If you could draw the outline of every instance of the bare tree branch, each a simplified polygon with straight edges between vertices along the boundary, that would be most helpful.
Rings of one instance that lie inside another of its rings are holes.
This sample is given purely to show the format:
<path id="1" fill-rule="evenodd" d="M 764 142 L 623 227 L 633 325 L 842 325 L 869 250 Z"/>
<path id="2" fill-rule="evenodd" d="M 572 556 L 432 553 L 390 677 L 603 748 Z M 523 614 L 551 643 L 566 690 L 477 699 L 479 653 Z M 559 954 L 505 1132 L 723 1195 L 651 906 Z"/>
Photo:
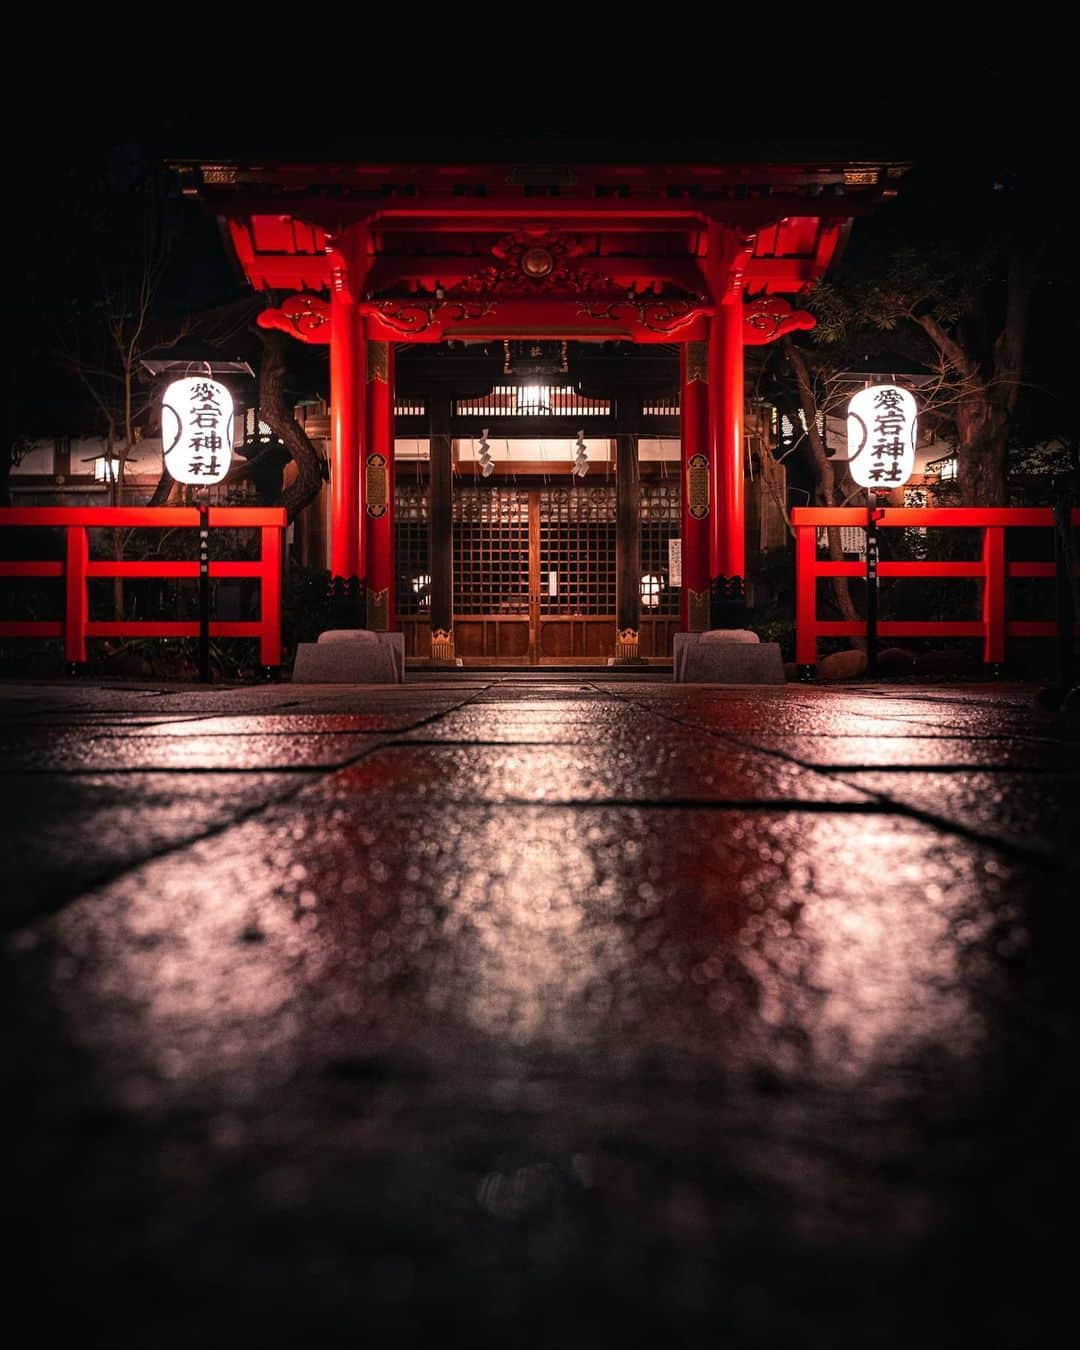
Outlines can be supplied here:
<path id="1" fill-rule="evenodd" d="M 284 387 L 286 372 L 286 340 L 284 334 L 256 327 L 255 331 L 264 346 L 259 378 L 259 413 L 288 451 L 297 468 L 296 476 L 286 489 L 282 499 L 289 521 L 294 520 L 301 510 L 317 497 L 325 480 L 324 462 L 313 444 L 297 421 L 285 396 Z"/>
<path id="2" fill-rule="evenodd" d="M 804 353 L 792 342 L 789 336 L 782 340 L 796 379 L 800 405 L 805 425 L 806 439 L 815 486 L 815 494 L 819 505 L 829 506 L 838 505 L 834 468 L 826 452 L 825 443 L 818 426 L 819 405 L 815 389 L 815 380 Z M 860 616 L 853 602 L 847 577 L 832 577 L 830 583 L 838 607 L 845 620 L 859 622 Z M 833 561 L 843 561 L 839 529 L 829 526 L 826 531 L 829 557 Z M 865 650 L 865 639 L 853 639 L 853 645 Z"/>

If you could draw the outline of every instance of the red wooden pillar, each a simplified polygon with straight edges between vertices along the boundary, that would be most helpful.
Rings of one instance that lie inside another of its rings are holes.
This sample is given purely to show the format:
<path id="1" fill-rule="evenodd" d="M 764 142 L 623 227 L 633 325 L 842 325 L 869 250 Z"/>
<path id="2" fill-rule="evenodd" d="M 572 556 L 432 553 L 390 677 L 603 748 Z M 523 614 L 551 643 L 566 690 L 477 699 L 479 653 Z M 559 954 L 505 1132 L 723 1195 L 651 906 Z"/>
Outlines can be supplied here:
<path id="1" fill-rule="evenodd" d="M 88 565 L 88 533 L 86 527 L 71 525 L 66 530 L 65 579 L 65 610 L 64 633 L 65 658 L 70 667 L 87 661 L 86 628 L 88 617 L 87 569 Z"/>
<path id="2" fill-rule="evenodd" d="M 363 321 L 357 309 L 355 266 L 347 252 L 334 254 L 330 310 L 331 475 L 331 571 L 334 577 L 364 577 L 364 561 L 362 514 L 361 442 L 364 424 L 364 396 L 366 369 Z"/>
<path id="3" fill-rule="evenodd" d="M 282 555 L 283 525 L 262 526 L 261 533 L 260 622 L 260 661 L 264 667 L 275 668 L 281 665 L 282 656 L 281 631 Z"/>
<path id="4" fill-rule="evenodd" d="M 745 510 L 743 452 L 744 391 L 743 310 L 741 291 L 720 306 L 710 322 L 709 362 L 710 463 L 715 491 L 715 507 L 710 519 L 710 569 L 712 580 L 722 580 L 721 594 L 735 605 L 741 604 L 745 571 Z"/>
<path id="5" fill-rule="evenodd" d="M 816 666 L 818 645 L 817 632 L 817 533 L 816 526 L 802 523 L 795 526 L 796 546 L 796 662 L 803 666 Z"/>
<path id="6" fill-rule="evenodd" d="M 367 386 L 366 391 L 367 431 L 365 447 L 365 508 L 367 519 L 367 627 L 388 632 L 396 627 L 396 575 L 394 545 L 394 348 L 388 342 L 369 340 L 367 344 Z"/>
<path id="7" fill-rule="evenodd" d="M 685 631 L 703 631 L 709 628 L 710 582 L 709 524 L 712 507 L 711 477 L 708 458 L 709 422 L 707 342 L 690 342 L 681 345 L 681 456 L 683 476 L 681 498 L 682 585 L 680 604 L 681 627 Z"/>
<path id="8" fill-rule="evenodd" d="M 1006 616 L 1007 566 L 1005 546 L 1005 531 L 1003 527 L 989 525 L 984 528 L 983 555 L 984 578 L 982 604 L 984 631 L 984 663 L 1002 665 L 1006 656 Z"/>

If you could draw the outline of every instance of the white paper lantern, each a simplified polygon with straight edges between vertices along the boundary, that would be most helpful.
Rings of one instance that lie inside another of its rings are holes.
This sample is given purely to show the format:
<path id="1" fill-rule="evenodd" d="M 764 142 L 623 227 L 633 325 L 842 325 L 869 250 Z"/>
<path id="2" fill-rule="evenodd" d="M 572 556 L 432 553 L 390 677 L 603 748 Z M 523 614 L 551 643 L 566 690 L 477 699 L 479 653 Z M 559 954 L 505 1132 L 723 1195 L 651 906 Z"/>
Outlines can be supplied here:
<path id="1" fill-rule="evenodd" d="M 911 393 L 895 385 L 877 385 L 859 391 L 850 400 L 848 408 L 848 463 L 852 478 L 860 486 L 883 492 L 899 487 L 908 481 L 914 468 L 917 427 L 917 404 Z"/>
<path id="2" fill-rule="evenodd" d="M 221 482 L 228 473 L 232 457 L 233 423 L 233 400 L 228 388 L 205 375 L 173 381 L 165 390 L 162 412 L 162 439 L 166 469 L 176 481 L 185 484 L 209 486 Z"/>

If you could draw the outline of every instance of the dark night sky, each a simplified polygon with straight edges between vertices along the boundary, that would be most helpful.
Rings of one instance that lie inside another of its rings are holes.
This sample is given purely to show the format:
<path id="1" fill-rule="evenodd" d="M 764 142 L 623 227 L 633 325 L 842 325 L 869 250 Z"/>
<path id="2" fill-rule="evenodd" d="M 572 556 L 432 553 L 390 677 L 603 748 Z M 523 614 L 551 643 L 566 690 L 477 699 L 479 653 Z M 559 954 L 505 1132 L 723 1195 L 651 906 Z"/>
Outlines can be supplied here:
<path id="1" fill-rule="evenodd" d="M 92 301 L 102 270 L 130 253 L 136 188 L 148 169 L 170 157 L 298 157 L 406 160 L 619 161 L 805 157 L 913 160 L 909 198 L 933 202 L 938 193 L 977 212 L 993 181 L 1012 176 L 1071 192 L 1072 154 L 1061 146 L 1073 79 L 1065 57 L 1023 54 L 1011 41 L 988 58 L 967 46 L 962 56 L 922 42 L 911 51 L 886 29 L 868 79 L 852 81 L 853 52 L 823 42 L 812 55 L 786 32 L 781 55 L 757 45 L 705 50 L 701 61 L 648 38 L 596 39 L 534 14 L 528 42 L 498 29 L 494 52 L 472 43 L 464 53 L 421 32 L 381 37 L 389 60 L 340 59 L 327 43 L 303 60 L 278 49 L 269 63 L 243 45 L 223 70 L 224 95 L 215 100 L 206 84 L 178 85 L 159 47 L 139 48 L 132 92 L 113 81 L 103 96 L 93 89 L 92 65 L 53 69 L 53 82 L 43 88 L 39 71 L 16 72 L 6 88 L 8 119 L 9 242 L 18 261 L 6 284 L 10 311 L 21 315 L 21 339 L 7 368 L 7 416 L 12 430 L 39 430 L 67 415 L 51 358 L 59 326 Z M 210 306 L 240 294 L 213 221 L 196 204 L 178 201 L 171 212 L 176 235 L 169 278 L 161 293 L 162 311 Z M 1047 329 L 1034 346 L 1055 359 L 1061 305 L 1050 305 L 1039 320 Z M 78 101 L 58 93 L 79 89 Z"/>

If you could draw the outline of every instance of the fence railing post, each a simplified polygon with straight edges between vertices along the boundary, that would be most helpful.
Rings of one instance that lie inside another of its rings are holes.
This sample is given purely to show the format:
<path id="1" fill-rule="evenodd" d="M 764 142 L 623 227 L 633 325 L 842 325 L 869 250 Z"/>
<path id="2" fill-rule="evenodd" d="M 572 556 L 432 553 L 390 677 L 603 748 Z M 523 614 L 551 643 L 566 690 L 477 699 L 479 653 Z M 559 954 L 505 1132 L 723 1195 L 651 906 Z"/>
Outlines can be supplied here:
<path id="1" fill-rule="evenodd" d="M 87 569 L 88 557 L 88 532 L 84 526 L 70 525 L 66 528 L 64 637 L 65 659 L 70 668 L 87 661 L 86 639 L 86 626 L 88 618 Z"/>
<path id="2" fill-rule="evenodd" d="M 816 666 L 817 661 L 816 538 L 816 525 L 795 525 L 796 539 L 796 663 L 801 666 Z"/>
<path id="3" fill-rule="evenodd" d="M 282 543 L 283 527 L 279 525 L 261 527 L 261 551 L 262 573 L 260 587 L 261 620 L 260 643 L 260 662 L 268 670 L 275 670 L 281 665 Z"/>
<path id="4" fill-rule="evenodd" d="M 1007 577 L 1004 527 L 989 525 L 984 527 L 983 554 L 984 580 L 982 606 L 984 630 L 984 663 L 996 666 L 1004 665 L 1006 653 L 1006 605 Z"/>

